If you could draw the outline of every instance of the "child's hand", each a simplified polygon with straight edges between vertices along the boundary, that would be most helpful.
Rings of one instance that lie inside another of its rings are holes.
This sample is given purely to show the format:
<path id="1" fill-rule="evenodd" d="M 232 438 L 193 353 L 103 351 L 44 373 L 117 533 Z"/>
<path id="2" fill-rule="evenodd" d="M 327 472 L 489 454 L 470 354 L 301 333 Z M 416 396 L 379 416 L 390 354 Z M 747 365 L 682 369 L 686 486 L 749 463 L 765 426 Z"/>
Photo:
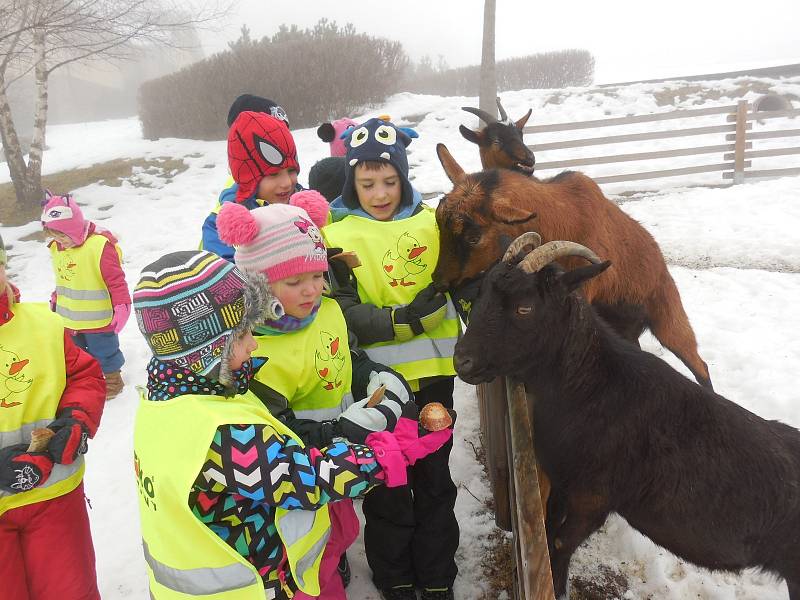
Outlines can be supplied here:
<path id="1" fill-rule="evenodd" d="M 387 397 L 376 406 L 372 407 L 367 406 L 368 398 L 354 403 L 345 410 L 338 418 L 339 428 L 343 436 L 353 443 L 363 444 L 369 434 L 394 429 L 402 411 L 401 404 Z"/>
<path id="2" fill-rule="evenodd" d="M 57 298 L 57 291 L 52 291 L 49 303 L 50 309 L 52 312 L 56 312 Z"/>
<path id="3" fill-rule="evenodd" d="M 12 494 L 27 491 L 44 484 L 49 477 L 53 467 L 53 462 L 46 452 L 28 452 L 26 444 L 17 444 L 0 449 L 0 489 Z"/>
<path id="4" fill-rule="evenodd" d="M 442 323 L 445 317 L 447 299 L 444 294 L 436 290 L 434 286 L 431 284 L 418 293 L 411 303 L 394 310 L 392 316 L 396 341 L 407 341 L 419 334 L 432 331 Z"/>
<path id="5" fill-rule="evenodd" d="M 55 432 L 54 436 L 48 441 L 47 452 L 55 463 L 68 465 L 74 462 L 80 454 L 85 454 L 88 448 L 87 443 L 89 435 L 89 430 L 86 424 L 80 417 L 85 414 L 78 410 L 73 410 L 67 415 L 57 419 L 50 423 L 47 428 Z"/>
<path id="6" fill-rule="evenodd" d="M 120 304 L 114 306 L 113 309 L 114 314 L 109 325 L 115 334 L 119 334 L 124 327 L 130 315 L 130 304 Z"/>

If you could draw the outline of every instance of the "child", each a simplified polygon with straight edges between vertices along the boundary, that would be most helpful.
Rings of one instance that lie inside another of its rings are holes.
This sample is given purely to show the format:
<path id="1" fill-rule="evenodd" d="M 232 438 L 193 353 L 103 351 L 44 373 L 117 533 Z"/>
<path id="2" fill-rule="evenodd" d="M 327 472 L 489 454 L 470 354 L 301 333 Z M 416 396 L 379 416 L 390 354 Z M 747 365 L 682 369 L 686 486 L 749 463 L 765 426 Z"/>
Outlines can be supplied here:
<path id="1" fill-rule="evenodd" d="M 0 402 L 0 577 L 3 589 L 2 597 L 17 600 L 48 600 L 56 598 L 75 598 L 99 600 L 95 570 L 95 559 L 83 489 L 84 454 L 87 450 L 87 439 L 96 433 L 104 406 L 105 386 L 100 366 L 95 359 L 75 346 L 70 335 L 66 334 L 62 320 L 48 309 L 46 304 L 18 303 L 18 291 L 6 280 L 6 251 L 0 238 L 0 350 L 4 384 Z M 50 440 L 31 448 L 32 432 L 46 433 Z"/>
<path id="2" fill-rule="evenodd" d="M 417 423 L 404 416 L 396 420 L 395 433 L 363 431 L 358 444 L 337 441 L 322 449 L 304 446 L 299 437 L 271 414 L 248 389 L 254 371 L 251 356 L 257 345 L 250 331 L 267 315 L 276 319 L 279 309 L 263 279 L 248 280 L 234 265 L 206 251 L 171 252 L 145 268 L 133 294 L 137 321 L 154 355 L 148 366 L 148 384 L 137 411 L 134 434 L 134 457 L 143 539 L 152 597 L 187 598 L 209 595 L 256 600 L 297 598 L 297 589 L 312 597 L 320 593 L 320 561 L 331 526 L 329 503 L 357 496 L 374 484 L 404 485 L 406 465 L 436 449 L 451 437 L 451 429 L 418 437 Z M 381 412 L 362 403 L 360 413 Z M 359 426 L 351 422 L 350 433 L 355 436 Z"/>
<path id="3" fill-rule="evenodd" d="M 229 261 L 233 260 L 233 248 L 220 241 L 217 229 L 217 216 L 222 206 L 227 203 L 239 203 L 249 210 L 267 204 L 286 204 L 294 192 L 302 189 L 297 183 L 299 168 L 295 142 L 285 122 L 270 115 L 258 112 L 244 111 L 238 115 L 229 130 L 228 143 L 228 160 L 231 173 L 235 183 L 220 194 L 217 205 L 203 223 L 201 248 L 215 253 Z"/>
<path id="4" fill-rule="evenodd" d="M 284 397 L 292 417 L 301 421 L 290 424 L 303 439 L 321 445 L 329 445 L 334 437 L 343 435 L 338 417 L 354 403 L 351 388 L 361 397 L 384 383 L 387 387 L 386 394 L 393 400 L 382 405 L 382 409 L 393 407 L 398 418 L 401 405 L 414 397 L 404 380 L 391 370 L 370 360 L 364 353 L 351 346 L 345 320 L 336 301 L 322 296 L 328 264 L 327 253 L 318 227 L 326 222 L 328 205 L 325 200 L 312 192 L 300 192 L 292 198 L 293 203 L 299 196 L 314 216 L 293 205 L 274 205 L 248 210 L 236 205 L 226 205 L 220 213 L 218 222 L 221 239 L 236 246 L 235 263 L 252 278 L 266 276 L 285 313 L 280 318 L 270 319 L 255 329 L 258 346 L 254 356 L 268 359 L 256 376 L 251 388 L 264 402 Z M 331 507 L 332 530 L 325 554 L 321 576 L 333 571 L 337 564 L 345 584 L 349 571 L 345 551 L 356 539 L 359 523 L 351 502 L 346 500 Z M 344 598 L 343 582 L 334 577 L 323 587 L 320 597 L 325 599 Z"/>
<path id="5" fill-rule="evenodd" d="M 113 234 L 84 219 L 81 209 L 71 195 L 55 196 L 47 192 L 41 221 L 46 235 L 54 239 L 49 244 L 57 288 L 50 299 L 55 312 L 63 317 L 65 326 L 73 335 L 73 342 L 99 360 L 106 379 L 106 399 L 115 398 L 125 386 L 120 371 L 125 361 L 119 346 L 119 334 L 128 320 L 131 300 L 121 264 L 121 251 Z"/>
<path id="6" fill-rule="evenodd" d="M 330 157 L 341 157 L 345 156 L 347 150 L 344 142 L 341 136 L 347 129 L 357 126 L 357 122 L 347 117 L 323 123 L 317 128 L 317 136 L 324 142 L 329 143 L 330 149 Z"/>
<path id="7" fill-rule="evenodd" d="M 438 233 L 433 210 L 423 205 L 419 193 L 409 184 L 406 146 L 412 141 L 408 134 L 381 118 L 369 120 L 354 129 L 347 140 L 346 183 L 341 196 L 330 205 L 336 221 L 322 230 L 328 244 L 356 252 L 362 263 L 349 278 L 338 282 L 337 295 L 350 328 L 355 332 L 370 358 L 393 367 L 406 378 L 415 391 L 415 400 L 419 408 L 434 400 L 453 408 L 454 371 L 452 356 L 461 329 L 452 302 L 431 286 L 431 275 L 438 258 Z M 454 511 L 457 490 L 450 476 L 448 462 L 451 443 L 413 468 L 412 489 L 380 490 L 364 499 L 366 553 L 376 585 L 387 600 L 416 600 L 414 585 L 422 588 L 422 600 L 453 599 L 452 587 L 457 571 L 454 558 L 458 545 L 459 530 Z"/>

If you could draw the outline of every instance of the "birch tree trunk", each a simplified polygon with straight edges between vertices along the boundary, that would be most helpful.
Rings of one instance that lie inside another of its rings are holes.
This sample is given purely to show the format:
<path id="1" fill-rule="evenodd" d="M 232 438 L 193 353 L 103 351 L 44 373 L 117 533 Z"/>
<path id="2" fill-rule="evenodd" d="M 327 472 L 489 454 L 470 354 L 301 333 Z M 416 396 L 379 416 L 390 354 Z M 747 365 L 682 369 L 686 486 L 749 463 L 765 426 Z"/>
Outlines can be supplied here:
<path id="1" fill-rule="evenodd" d="M 34 124 L 27 166 L 27 187 L 24 199 L 25 204 L 32 202 L 39 203 L 43 194 L 41 182 L 42 157 L 45 144 L 45 138 L 48 101 L 48 78 L 49 74 L 46 63 L 45 42 L 45 30 L 38 29 L 34 32 L 35 74 L 36 98 Z"/>
<path id="2" fill-rule="evenodd" d="M 482 56 L 480 75 L 479 107 L 491 115 L 497 116 L 497 109 L 496 102 L 497 92 L 495 62 L 495 31 L 496 9 L 496 0 L 485 0 L 484 5 Z"/>
<path id="3" fill-rule="evenodd" d="M 4 78 L 0 75 L 0 138 L 14 188 L 17 201 L 16 206 L 18 207 L 25 196 L 27 171 L 19 139 L 14 124 Z"/>

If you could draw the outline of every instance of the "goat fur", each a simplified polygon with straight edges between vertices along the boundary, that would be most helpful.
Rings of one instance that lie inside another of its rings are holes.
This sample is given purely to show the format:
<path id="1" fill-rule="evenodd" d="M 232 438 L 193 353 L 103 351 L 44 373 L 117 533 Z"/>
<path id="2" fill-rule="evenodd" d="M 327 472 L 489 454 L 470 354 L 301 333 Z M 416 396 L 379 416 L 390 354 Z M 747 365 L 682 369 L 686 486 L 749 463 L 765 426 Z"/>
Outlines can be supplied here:
<path id="1" fill-rule="evenodd" d="M 573 553 L 614 511 L 651 540 L 692 563 L 712 570 L 735 571 L 753 566 L 786 579 L 791 600 L 800 600 L 800 431 L 778 421 L 768 421 L 708 389 L 696 385 L 655 356 L 622 339 L 598 317 L 579 292 L 578 287 L 610 265 L 606 262 L 566 272 L 555 262 L 534 273 L 525 273 L 511 263 L 499 263 L 487 275 L 472 309 L 469 327 L 455 348 L 455 368 L 462 379 L 472 384 L 507 375 L 523 382 L 534 400 L 534 440 L 537 459 L 552 480 L 546 525 L 556 597 L 566 599 L 569 563 Z"/>
<path id="2" fill-rule="evenodd" d="M 698 354 L 696 338 L 682 304 L 680 295 L 655 240 L 642 226 L 604 196 L 597 183 L 580 172 L 564 172 L 547 181 L 541 181 L 504 169 L 494 169 L 466 175 L 443 144 L 438 144 L 437 152 L 444 169 L 454 186 L 441 200 L 435 212 L 441 241 L 439 258 L 432 280 L 442 290 L 452 289 L 484 272 L 501 257 L 508 243 L 525 231 L 536 230 L 545 242 L 553 240 L 570 240 L 591 248 L 614 263 L 615 268 L 588 282 L 584 288 L 585 297 L 621 335 L 635 343 L 645 328 L 649 328 L 662 345 L 671 351 L 688 367 L 699 383 L 711 387 L 708 367 Z M 580 264 L 579 258 L 562 259 L 562 265 L 567 268 Z"/>

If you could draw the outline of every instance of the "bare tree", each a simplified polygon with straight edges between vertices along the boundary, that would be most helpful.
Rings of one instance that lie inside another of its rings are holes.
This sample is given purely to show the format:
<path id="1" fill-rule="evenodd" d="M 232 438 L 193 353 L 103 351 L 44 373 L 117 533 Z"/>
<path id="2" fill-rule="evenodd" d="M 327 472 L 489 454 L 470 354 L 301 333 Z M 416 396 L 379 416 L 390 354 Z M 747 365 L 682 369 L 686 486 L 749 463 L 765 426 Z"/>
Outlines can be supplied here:
<path id="1" fill-rule="evenodd" d="M 495 31 L 496 9 L 496 0 L 485 0 L 484 5 L 482 56 L 480 75 L 479 108 L 492 115 L 497 115 L 496 99 L 497 93 L 495 62 Z"/>
<path id="2" fill-rule="evenodd" d="M 187 8 L 192 14 L 164 0 L 0 0 L 0 136 L 14 187 L 17 207 L 38 204 L 42 196 L 41 174 L 48 106 L 48 78 L 57 69 L 75 62 L 120 60 L 128 58 L 143 44 L 157 44 L 180 47 L 176 34 L 217 20 L 227 14 L 231 2 L 221 0 Z M 8 96 L 9 85 L 32 72 L 35 80 L 34 115 L 33 131 L 27 162 L 22 151 Z"/>

